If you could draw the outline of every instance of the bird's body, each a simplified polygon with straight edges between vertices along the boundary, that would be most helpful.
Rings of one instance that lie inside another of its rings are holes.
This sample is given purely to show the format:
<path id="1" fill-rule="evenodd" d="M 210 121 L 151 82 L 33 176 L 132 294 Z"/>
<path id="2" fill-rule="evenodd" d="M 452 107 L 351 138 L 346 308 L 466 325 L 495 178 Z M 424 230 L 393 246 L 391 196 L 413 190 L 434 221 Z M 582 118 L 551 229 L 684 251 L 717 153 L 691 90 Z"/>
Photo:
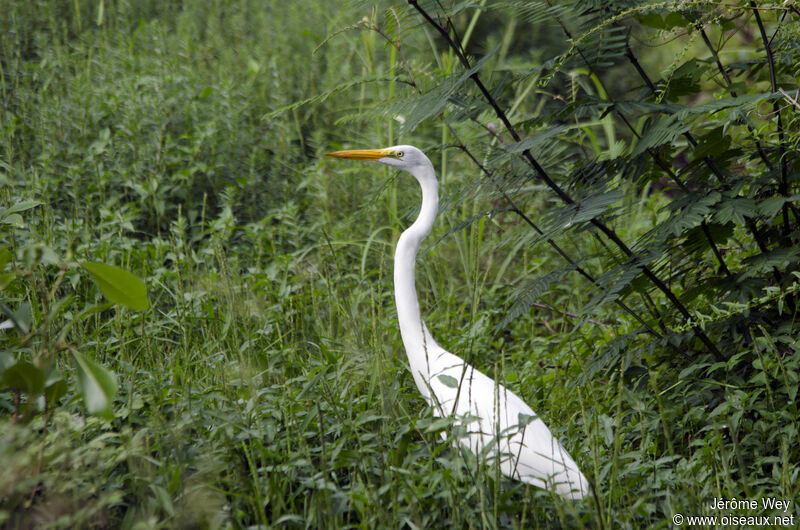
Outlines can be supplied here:
<path id="1" fill-rule="evenodd" d="M 580 499 L 588 493 L 588 483 L 573 460 L 544 423 L 520 397 L 463 361 L 460 357 L 446 351 L 435 341 L 422 320 L 415 285 L 415 261 L 421 242 L 430 232 L 436 217 L 438 206 L 438 184 L 431 161 L 417 148 L 410 146 L 398 146 L 385 149 L 345 151 L 328 154 L 333 157 L 375 161 L 408 171 L 418 180 L 422 191 L 422 203 L 418 218 L 399 238 L 395 252 L 394 267 L 394 284 L 399 326 L 414 382 L 437 416 L 455 418 L 467 432 L 459 436 L 459 442 L 477 455 L 484 455 L 491 464 L 499 461 L 500 471 L 505 475 L 545 489 L 549 489 L 567 498 Z"/>

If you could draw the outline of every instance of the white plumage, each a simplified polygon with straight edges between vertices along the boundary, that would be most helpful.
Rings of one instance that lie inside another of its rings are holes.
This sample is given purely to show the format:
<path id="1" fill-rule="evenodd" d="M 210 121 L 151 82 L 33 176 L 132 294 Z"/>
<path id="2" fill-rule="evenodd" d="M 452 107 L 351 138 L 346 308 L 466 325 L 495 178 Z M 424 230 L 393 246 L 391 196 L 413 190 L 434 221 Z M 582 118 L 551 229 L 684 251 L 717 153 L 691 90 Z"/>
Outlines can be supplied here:
<path id="1" fill-rule="evenodd" d="M 458 440 L 477 455 L 484 453 L 491 464 L 498 458 L 501 472 L 505 475 L 541 488 L 549 489 L 567 498 L 582 499 L 588 492 L 588 482 L 568 453 L 552 435 L 546 425 L 520 397 L 441 347 L 433 338 L 422 320 L 415 285 L 415 261 L 421 242 L 430 232 L 436 217 L 438 206 L 438 184 L 432 164 L 422 151 L 412 146 L 401 145 L 384 149 L 353 150 L 330 153 L 330 157 L 373 161 L 408 171 L 418 180 L 422 191 L 422 203 L 417 220 L 399 237 L 394 258 L 394 284 L 399 326 L 414 380 L 418 388 L 438 417 L 455 417 L 468 432 Z"/>

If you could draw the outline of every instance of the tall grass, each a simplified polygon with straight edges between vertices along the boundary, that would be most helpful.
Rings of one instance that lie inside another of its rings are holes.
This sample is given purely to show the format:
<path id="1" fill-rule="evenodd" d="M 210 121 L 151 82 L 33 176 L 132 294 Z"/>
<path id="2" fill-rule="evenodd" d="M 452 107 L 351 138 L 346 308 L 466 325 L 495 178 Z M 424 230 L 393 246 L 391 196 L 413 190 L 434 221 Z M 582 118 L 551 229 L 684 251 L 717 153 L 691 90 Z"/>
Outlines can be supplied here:
<path id="1" fill-rule="evenodd" d="M 634 375 L 620 371 L 604 381 L 587 376 L 585 358 L 622 329 L 611 311 L 572 334 L 576 321 L 568 312 L 590 297 L 571 276 L 541 298 L 547 307 L 494 333 L 508 306 L 507 293 L 531 272 L 553 268 L 554 252 L 527 249 L 525 230 L 507 213 L 456 228 L 492 207 L 479 195 L 454 193 L 480 183 L 467 161 L 441 145 L 449 133 L 432 119 L 410 136 L 398 137 L 399 125 L 380 111 L 380 103 L 395 96 L 398 55 L 360 19 L 375 15 L 363 2 L 337 7 L 326 1 L 297 5 L 256 1 L 168 2 L 10 0 L 0 18 L 0 208 L 31 198 L 42 202 L 19 221 L 0 225 L 0 243 L 14 254 L 6 268 L 20 273 L 2 292 L 2 301 L 13 309 L 28 308 L 41 334 L 27 350 L 15 350 L 21 331 L 8 329 L 0 338 L 3 348 L 15 356 L 34 356 L 51 347 L 68 382 L 75 378 L 62 350 L 74 348 L 115 372 L 119 386 L 111 421 L 88 415 L 73 383 L 56 408 L 17 423 L 13 392 L 0 391 L 0 525 L 9 528 L 73 528 L 460 527 L 481 528 L 622 527 L 667 526 L 674 512 L 705 514 L 711 498 L 729 495 L 794 499 L 798 493 L 797 424 L 785 423 L 784 397 L 797 385 L 798 364 L 767 341 L 758 341 L 761 363 L 746 393 L 740 381 L 717 381 L 730 389 L 728 399 L 708 415 L 700 397 L 680 382 L 664 391 L 653 369 L 650 388 L 630 384 Z M 419 195 L 410 179 L 378 168 L 329 166 L 318 156 L 331 146 L 383 146 L 399 140 L 421 146 L 441 166 L 445 207 L 418 269 L 418 286 L 429 326 L 447 347 L 516 390 L 544 418 L 593 483 L 598 498 L 572 503 L 506 478 L 441 440 L 449 422 L 434 418 L 413 385 L 398 332 L 391 290 L 391 252 L 397 236 L 415 215 Z M 55 295 L 70 301 L 55 315 L 47 300 L 63 263 L 98 260 L 128 269 L 147 282 L 151 310 L 107 309 L 79 321 L 77 315 L 102 297 L 88 277 L 70 268 Z M 786 432 L 780 451 L 758 461 L 765 470 L 752 481 L 740 455 L 773 435 L 776 424 Z M 434 53 L 445 70 L 454 66 L 454 57 L 439 53 L 421 29 L 404 35 L 405 54 Z M 642 233 L 657 214 L 658 197 L 643 197 L 627 231 Z M 749 428 L 730 429 L 728 413 L 744 415 Z M 75 319 L 63 345 L 48 341 Z M 575 251 L 595 254 L 590 242 L 573 242 Z M 344 83 L 358 78 L 373 79 L 339 90 Z"/>

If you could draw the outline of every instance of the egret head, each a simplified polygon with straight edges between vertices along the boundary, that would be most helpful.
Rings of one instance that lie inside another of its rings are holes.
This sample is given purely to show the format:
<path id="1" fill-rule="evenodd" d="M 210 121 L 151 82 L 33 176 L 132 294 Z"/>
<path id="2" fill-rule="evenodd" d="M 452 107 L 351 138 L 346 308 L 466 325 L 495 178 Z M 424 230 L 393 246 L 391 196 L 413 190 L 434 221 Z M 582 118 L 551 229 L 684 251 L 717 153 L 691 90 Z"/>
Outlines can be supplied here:
<path id="1" fill-rule="evenodd" d="M 339 151 L 327 154 L 326 156 L 336 158 L 373 161 L 379 163 L 412 172 L 413 169 L 418 167 L 431 166 L 431 162 L 422 151 L 413 146 L 405 145 L 400 145 L 381 149 L 371 149 Z"/>

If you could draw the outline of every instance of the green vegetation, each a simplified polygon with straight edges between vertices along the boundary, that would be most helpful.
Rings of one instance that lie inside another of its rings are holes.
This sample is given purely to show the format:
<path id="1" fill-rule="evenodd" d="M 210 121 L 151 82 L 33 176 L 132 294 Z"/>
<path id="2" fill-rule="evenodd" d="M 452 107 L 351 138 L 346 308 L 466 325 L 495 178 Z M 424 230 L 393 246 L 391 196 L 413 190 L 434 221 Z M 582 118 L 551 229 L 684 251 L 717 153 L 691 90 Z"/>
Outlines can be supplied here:
<path id="1" fill-rule="evenodd" d="M 0 16 L 0 495 L 0 528 L 431 528 L 670 527 L 673 515 L 792 515 L 800 521 L 800 508 L 714 511 L 712 499 L 795 500 L 800 496 L 798 293 L 800 289 L 800 103 L 800 14 L 792 4 L 718 3 L 485 2 L 307 3 L 232 0 L 207 2 L 7 0 Z M 377 166 L 330 164 L 320 156 L 330 149 L 390 146 L 414 143 L 430 155 L 442 180 L 441 216 L 416 271 L 424 315 L 441 344 L 514 389 L 544 418 L 594 485 L 595 497 L 576 503 L 504 478 L 442 440 L 450 422 L 432 417 L 410 376 L 395 319 L 391 281 L 392 243 L 414 217 L 419 194 L 410 178 Z"/>

